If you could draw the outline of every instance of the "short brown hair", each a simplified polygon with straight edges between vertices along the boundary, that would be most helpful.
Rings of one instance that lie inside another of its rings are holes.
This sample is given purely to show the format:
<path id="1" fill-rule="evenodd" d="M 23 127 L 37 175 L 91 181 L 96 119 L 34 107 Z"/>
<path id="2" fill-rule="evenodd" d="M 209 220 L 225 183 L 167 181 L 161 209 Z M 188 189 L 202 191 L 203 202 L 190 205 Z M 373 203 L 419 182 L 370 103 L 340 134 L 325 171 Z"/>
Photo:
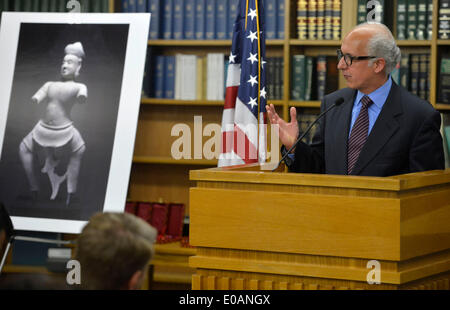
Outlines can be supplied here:
<path id="1" fill-rule="evenodd" d="M 146 222 L 136 216 L 126 213 L 100 213 L 93 216 L 83 230 L 77 241 L 76 258 L 80 263 L 81 271 L 81 287 L 87 289 L 121 289 L 125 288 L 129 280 L 136 271 L 143 270 L 151 259 L 153 255 L 153 244 L 156 238 L 157 233 L 155 229 Z"/>

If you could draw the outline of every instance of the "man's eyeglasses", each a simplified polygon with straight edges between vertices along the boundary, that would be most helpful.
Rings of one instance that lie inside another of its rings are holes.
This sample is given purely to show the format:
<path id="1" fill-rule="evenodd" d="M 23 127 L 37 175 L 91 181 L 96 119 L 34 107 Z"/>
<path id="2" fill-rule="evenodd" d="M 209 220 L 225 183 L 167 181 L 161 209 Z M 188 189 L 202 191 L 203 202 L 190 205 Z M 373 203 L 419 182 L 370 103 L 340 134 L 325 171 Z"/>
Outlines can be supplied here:
<path id="1" fill-rule="evenodd" d="M 343 54 L 341 50 L 342 49 L 337 49 L 337 51 L 338 63 L 343 57 L 347 66 L 351 66 L 354 60 L 364 60 L 378 58 L 375 56 L 352 56 L 348 54 Z"/>

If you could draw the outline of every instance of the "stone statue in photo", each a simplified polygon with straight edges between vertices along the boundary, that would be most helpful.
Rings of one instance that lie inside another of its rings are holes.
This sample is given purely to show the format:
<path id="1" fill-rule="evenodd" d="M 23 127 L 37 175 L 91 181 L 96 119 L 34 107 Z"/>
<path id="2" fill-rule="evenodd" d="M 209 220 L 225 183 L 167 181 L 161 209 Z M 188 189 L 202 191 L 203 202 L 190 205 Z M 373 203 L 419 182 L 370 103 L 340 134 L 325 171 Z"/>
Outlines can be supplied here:
<path id="1" fill-rule="evenodd" d="M 28 179 L 33 199 L 37 199 L 40 188 L 34 165 L 35 165 L 34 155 L 37 145 L 43 149 L 45 154 L 45 164 L 39 168 L 42 173 L 47 174 L 51 187 L 51 200 L 56 199 L 62 182 L 67 181 L 67 194 L 66 205 L 70 205 L 77 190 L 78 178 L 83 155 L 86 149 L 85 143 L 79 132 L 74 126 L 71 117 L 71 111 L 74 105 L 86 103 L 88 94 L 86 85 L 75 81 L 80 71 L 85 54 L 81 43 L 77 42 L 66 46 L 64 59 L 61 68 L 61 81 L 47 81 L 31 98 L 33 104 L 45 104 L 46 108 L 43 116 L 28 135 L 21 142 L 19 149 L 21 161 Z M 58 150 L 64 147 L 70 149 L 69 161 L 66 172 L 60 176 L 55 169 L 60 162 Z"/>

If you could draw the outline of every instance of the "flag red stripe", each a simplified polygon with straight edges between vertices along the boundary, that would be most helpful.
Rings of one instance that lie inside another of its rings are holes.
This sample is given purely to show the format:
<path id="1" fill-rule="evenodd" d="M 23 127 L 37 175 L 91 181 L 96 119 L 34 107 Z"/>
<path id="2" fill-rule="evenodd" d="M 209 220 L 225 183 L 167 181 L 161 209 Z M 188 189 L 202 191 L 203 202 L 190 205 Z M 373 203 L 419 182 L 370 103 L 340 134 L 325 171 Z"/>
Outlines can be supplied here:
<path id="1" fill-rule="evenodd" d="M 239 86 L 231 86 L 226 88 L 226 92 L 224 109 L 226 109 L 235 108 L 236 100 L 239 88 Z"/>
<path id="2" fill-rule="evenodd" d="M 243 131 L 237 126 L 235 126 L 234 137 L 234 151 L 246 164 L 258 162 L 258 155 L 256 147 L 253 145 Z"/>

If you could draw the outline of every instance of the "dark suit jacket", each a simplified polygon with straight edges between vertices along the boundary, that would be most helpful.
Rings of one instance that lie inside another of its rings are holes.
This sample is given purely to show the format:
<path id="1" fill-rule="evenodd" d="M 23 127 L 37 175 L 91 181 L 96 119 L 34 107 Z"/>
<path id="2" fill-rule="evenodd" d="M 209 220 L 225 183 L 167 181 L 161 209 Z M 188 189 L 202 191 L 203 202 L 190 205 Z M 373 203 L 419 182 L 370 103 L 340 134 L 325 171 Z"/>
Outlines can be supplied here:
<path id="1" fill-rule="evenodd" d="M 387 176 L 427 170 L 444 169 L 443 141 L 440 132 L 441 115 L 427 102 L 411 94 L 393 82 L 391 90 L 354 167 L 352 174 L 370 176 Z M 353 89 L 346 88 L 327 95 L 322 102 L 321 110 L 323 111 L 333 104 L 337 99 L 341 97 L 346 101 L 330 111 L 319 121 L 317 131 L 310 146 L 302 143 L 297 146 L 295 152 L 295 162 L 288 164 L 289 171 L 312 173 L 341 174 L 347 174 L 347 146 L 353 105 L 357 92 Z"/>

